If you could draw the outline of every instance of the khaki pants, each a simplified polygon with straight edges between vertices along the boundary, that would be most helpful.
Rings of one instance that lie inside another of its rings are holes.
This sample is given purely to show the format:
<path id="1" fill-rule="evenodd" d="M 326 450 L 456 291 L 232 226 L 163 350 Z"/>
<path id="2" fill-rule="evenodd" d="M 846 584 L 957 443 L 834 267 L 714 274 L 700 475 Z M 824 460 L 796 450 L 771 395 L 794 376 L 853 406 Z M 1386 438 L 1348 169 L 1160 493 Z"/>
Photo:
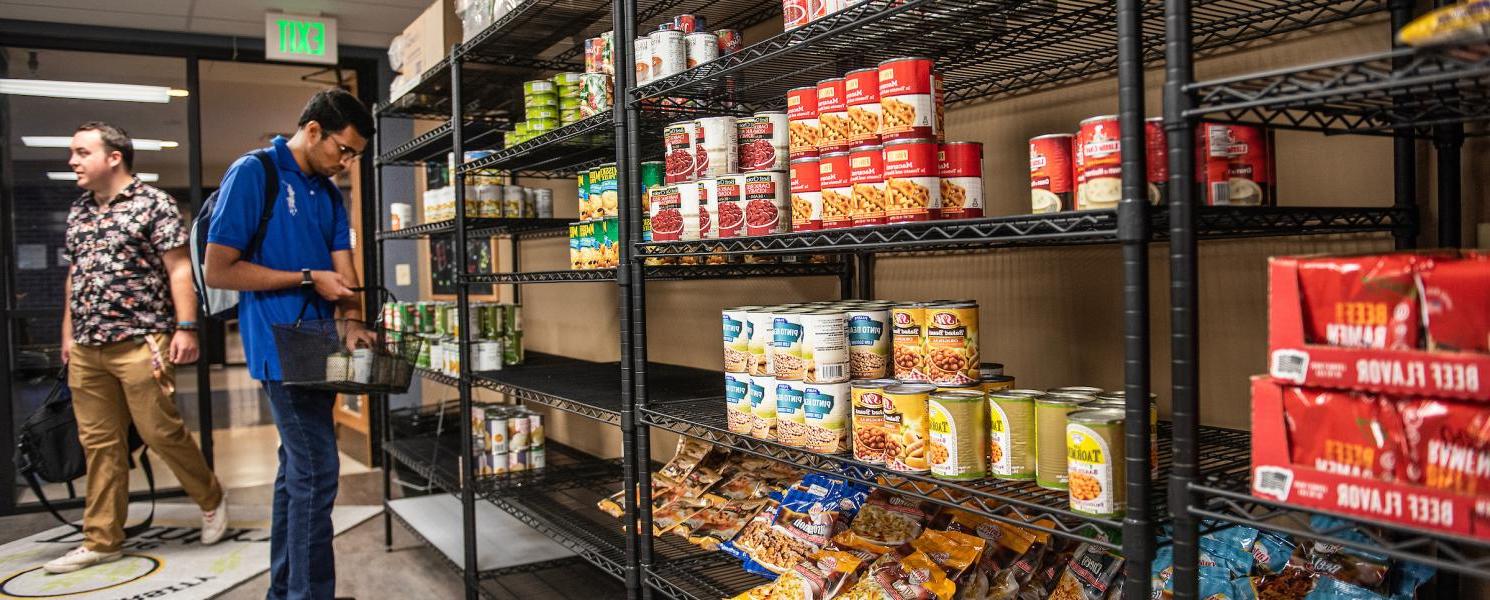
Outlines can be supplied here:
<path id="1" fill-rule="evenodd" d="M 174 368 L 164 356 L 160 360 L 163 367 L 161 382 L 155 378 L 152 366 L 152 349 L 143 337 L 126 341 L 97 346 L 73 345 L 70 356 L 69 380 L 81 443 L 84 449 L 87 467 L 87 493 L 84 523 L 85 546 L 95 551 L 110 552 L 119 550 L 125 540 L 123 528 L 127 515 L 129 486 L 128 449 L 128 427 L 133 421 L 142 439 L 174 472 L 186 493 L 205 511 L 218 508 L 224 493 L 194 439 L 188 434 L 171 395 L 163 391 L 162 382 L 174 390 Z M 169 350 L 169 335 L 152 333 L 163 354 Z"/>

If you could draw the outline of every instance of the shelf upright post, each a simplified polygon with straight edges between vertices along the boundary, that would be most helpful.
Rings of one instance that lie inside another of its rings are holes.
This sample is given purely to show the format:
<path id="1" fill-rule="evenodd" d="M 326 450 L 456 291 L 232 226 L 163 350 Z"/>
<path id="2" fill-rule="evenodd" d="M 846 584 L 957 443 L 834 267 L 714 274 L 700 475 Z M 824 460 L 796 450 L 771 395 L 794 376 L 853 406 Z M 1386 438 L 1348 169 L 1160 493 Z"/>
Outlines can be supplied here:
<path id="1" fill-rule="evenodd" d="M 635 253 L 632 244 L 640 240 L 639 199 L 633 197 L 639 185 L 639 174 L 632 170 L 635 147 L 627 143 L 636 139 L 627 135 L 635 116 L 629 102 L 635 69 L 631 55 L 632 51 L 634 3 L 626 0 L 614 0 L 612 6 L 614 71 L 617 77 L 612 114 L 616 144 L 619 242 L 619 264 L 616 270 L 620 343 L 621 393 L 620 423 L 623 451 L 623 497 L 624 515 L 635 515 L 642 504 L 650 507 L 650 495 L 638 498 L 636 481 L 648 473 L 647 464 L 636 461 L 638 424 L 636 378 L 632 361 L 633 343 L 638 336 L 635 328 L 641 326 L 632 322 L 633 288 L 640 273 L 631 271 Z M 652 536 L 642 534 L 635 525 L 635 518 L 626 522 L 624 581 L 628 598 L 640 598 L 645 587 L 640 540 Z"/>
<path id="2" fill-rule="evenodd" d="M 1437 246 L 1443 248 L 1457 248 L 1462 246 L 1461 214 L 1462 162 L 1462 147 L 1465 138 L 1463 124 L 1446 124 L 1433 127 L 1433 143 L 1435 147 L 1437 192 L 1437 217 L 1438 229 Z M 1437 8 L 1454 3 L 1447 0 L 1434 0 L 1433 6 Z M 1456 90 L 1448 94 L 1458 94 Z"/>
<path id="3" fill-rule="evenodd" d="M 383 526 L 385 551 L 392 551 L 392 515 L 387 503 L 391 500 L 391 477 L 392 463 L 387 447 L 391 437 L 389 432 L 387 395 L 372 396 L 369 408 L 378 422 L 378 446 L 377 453 L 381 455 L 382 473 Z M 376 256 L 375 263 L 378 267 L 367 274 L 367 278 L 381 287 L 383 281 L 382 262 L 385 241 L 375 234 L 381 230 L 383 203 L 383 165 L 378 161 L 382 155 L 382 135 L 375 135 L 373 142 L 374 164 L 372 216 L 373 230 L 367 234 L 375 241 L 371 251 Z M 380 111 L 375 109 L 374 115 L 375 125 L 378 131 L 383 131 L 383 122 Z M 366 203 L 363 210 L 367 210 Z"/>
<path id="4" fill-rule="evenodd" d="M 1412 210 L 1414 218 L 1410 224 L 1397 226 L 1393 231 L 1395 248 L 1400 250 L 1414 248 L 1418 231 L 1416 215 L 1417 199 L 1417 142 L 1413 135 L 1413 127 L 1404 127 L 1394 131 L 1393 165 L 1394 169 L 1394 208 Z M 1414 0 L 1390 0 L 1391 27 L 1389 33 L 1396 47 L 1395 34 L 1413 18 Z M 1393 68 L 1403 68 L 1410 60 L 1407 56 L 1393 59 Z"/>
<path id="5" fill-rule="evenodd" d="M 470 417 L 473 405 L 471 382 L 470 339 L 470 306 L 469 289 L 463 278 L 467 270 L 467 238 L 464 175 L 456 168 L 451 183 L 455 197 L 454 250 L 457 295 L 459 376 L 458 383 L 461 441 L 460 481 L 462 508 L 465 595 L 468 600 L 478 599 L 475 494 L 475 477 L 472 423 Z M 459 45 L 454 45 L 450 53 L 451 87 L 451 134 L 452 150 L 457 166 L 463 157 L 463 101 L 461 93 L 462 73 L 462 58 Z"/>
<path id="6" fill-rule="evenodd" d="M 1198 279 L 1195 205 L 1199 200 L 1194 182 L 1195 157 L 1194 119 L 1185 114 L 1196 102 L 1186 87 L 1194 81 L 1191 0 L 1165 0 L 1166 74 L 1164 89 L 1164 115 L 1169 167 L 1169 195 L 1172 386 L 1173 458 L 1169 486 L 1169 509 L 1174 519 L 1173 560 L 1174 597 L 1180 600 L 1193 600 L 1199 596 L 1199 520 L 1189 511 L 1196 500 L 1189 486 L 1199 478 L 1198 321 Z"/>
<path id="7" fill-rule="evenodd" d="M 868 252 L 859 252 L 854 255 L 855 260 L 858 294 L 858 299 L 872 299 L 874 291 L 873 285 L 874 281 L 875 255 Z"/>
<path id="8" fill-rule="evenodd" d="M 1150 566 L 1155 551 L 1154 522 L 1150 504 L 1151 467 L 1150 442 L 1149 399 L 1150 388 L 1149 285 L 1148 243 L 1149 239 L 1144 73 L 1141 0 L 1117 0 L 1119 121 L 1122 156 L 1122 195 L 1118 210 L 1118 236 L 1122 247 L 1124 332 L 1124 370 L 1126 406 L 1125 431 L 1125 456 L 1111 458 L 1125 461 L 1127 508 L 1123 524 L 1123 554 L 1126 559 L 1124 595 L 1131 598 L 1149 598 L 1151 585 Z"/>

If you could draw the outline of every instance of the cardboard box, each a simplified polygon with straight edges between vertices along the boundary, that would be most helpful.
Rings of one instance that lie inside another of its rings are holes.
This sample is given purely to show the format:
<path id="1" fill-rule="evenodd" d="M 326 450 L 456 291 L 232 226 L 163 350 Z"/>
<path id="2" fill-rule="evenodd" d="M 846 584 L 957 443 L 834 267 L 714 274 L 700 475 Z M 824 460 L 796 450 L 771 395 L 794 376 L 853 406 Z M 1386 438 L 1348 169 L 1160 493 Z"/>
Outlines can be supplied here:
<path id="1" fill-rule="evenodd" d="M 400 34 L 404 38 L 402 67 L 399 72 L 404 74 L 412 80 L 417 81 L 422 73 L 436 65 L 449 54 L 452 46 L 461 42 L 461 22 L 456 15 L 454 0 L 438 0 L 431 5 Z"/>
<path id="2" fill-rule="evenodd" d="M 1490 401 L 1490 355 L 1477 353 L 1347 348 L 1306 343 L 1302 302 L 1298 275 L 1299 257 L 1273 257 L 1269 266 L 1269 374 L 1278 380 L 1302 386 L 1361 390 L 1393 394 Z"/>

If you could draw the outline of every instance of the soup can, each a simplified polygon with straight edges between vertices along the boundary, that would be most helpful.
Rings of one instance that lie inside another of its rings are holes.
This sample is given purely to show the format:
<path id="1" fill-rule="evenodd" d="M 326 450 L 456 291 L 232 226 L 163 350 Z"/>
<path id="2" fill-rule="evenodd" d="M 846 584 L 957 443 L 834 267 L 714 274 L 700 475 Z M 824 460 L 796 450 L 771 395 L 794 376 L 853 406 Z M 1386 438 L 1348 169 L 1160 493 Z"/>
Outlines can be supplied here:
<path id="1" fill-rule="evenodd" d="M 706 29 L 706 21 L 703 16 L 691 14 L 681 14 L 673 17 L 672 24 L 673 29 L 689 34 L 701 31 Z"/>
<path id="2" fill-rule="evenodd" d="M 651 37 L 638 37 L 634 43 L 634 57 L 636 85 L 644 85 L 655 79 L 651 66 L 653 51 L 653 45 Z"/>
<path id="3" fill-rule="evenodd" d="M 849 122 L 849 141 L 852 146 L 875 145 L 880 144 L 881 111 L 879 89 L 879 68 L 865 68 L 851 71 L 845 74 L 845 100 Z"/>
<path id="4" fill-rule="evenodd" d="M 939 391 L 930 395 L 928 413 L 930 443 L 927 451 L 932 475 L 937 478 L 959 481 L 979 480 L 987 476 L 988 421 L 985 395 L 980 391 Z"/>
<path id="5" fill-rule="evenodd" d="M 1124 515 L 1126 505 L 1124 411 L 1115 409 L 1073 411 L 1067 418 L 1066 439 L 1070 505 L 1073 512 L 1101 518 L 1118 518 Z"/>
<path id="6" fill-rule="evenodd" d="M 778 379 L 776 381 L 776 406 L 777 440 L 784 445 L 799 448 L 805 447 L 807 443 L 807 430 L 803 406 L 806 389 L 806 384 L 800 380 L 792 381 Z"/>
<path id="7" fill-rule="evenodd" d="M 790 206 L 787 200 L 788 186 L 787 173 L 776 171 L 756 171 L 744 174 L 744 187 L 746 236 L 754 236 L 791 232 L 791 219 Z"/>
<path id="8" fill-rule="evenodd" d="M 789 152 L 791 157 L 815 155 L 818 151 L 817 145 L 820 137 L 820 125 L 817 101 L 817 86 L 804 86 L 787 91 L 787 112 L 789 123 Z"/>
<path id="9" fill-rule="evenodd" d="M 777 411 L 776 389 L 777 383 L 774 377 L 768 376 L 752 376 L 750 388 L 748 394 L 752 407 L 752 429 L 750 435 L 756 438 L 766 440 L 775 440 L 777 436 Z"/>
<path id="10" fill-rule="evenodd" d="M 823 201 L 820 184 L 820 159 L 816 157 L 803 157 L 792 159 L 790 166 L 790 181 L 792 222 L 791 231 L 808 231 L 821 229 L 823 218 Z"/>
<path id="11" fill-rule="evenodd" d="M 714 194 L 712 206 L 717 220 L 717 238 L 742 237 L 745 233 L 745 206 L 743 194 L 743 176 L 738 174 L 728 174 L 714 178 Z"/>
<path id="12" fill-rule="evenodd" d="M 912 139 L 935 139 L 938 134 L 936 112 L 936 85 L 933 74 L 934 60 L 927 58 L 912 57 L 888 60 L 879 64 L 879 91 L 882 117 L 880 135 L 883 140 Z"/>
<path id="13" fill-rule="evenodd" d="M 886 189 L 886 223 L 922 221 L 933 219 L 940 211 L 940 179 L 937 162 L 939 146 L 934 139 L 898 139 L 885 143 L 884 158 Z"/>
<path id="14" fill-rule="evenodd" d="M 988 393 L 990 475 L 995 478 L 1009 480 L 1033 480 L 1036 476 L 1035 413 L 1035 401 L 1042 393 L 1017 390 L 999 390 Z"/>
<path id="15" fill-rule="evenodd" d="M 819 130 L 817 148 L 820 153 L 847 151 L 850 146 L 849 132 L 850 128 L 846 98 L 845 79 L 840 77 L 823 80 L 817 84 L 817 107 Z"/>
<path id="16" fill-rule="evenodd" d="M 1258 126 L 1209 123 L 1201 123 L 1197 129 L 1198 141 L 1197 179 L 1204 187 L 1207 205 L 1228 205 L 1257 206 L 1274 204 L 1275 178 L 1273 139 L 1270 130 Z"/>
<path id="17" fill-rule="evenodd" d="M 737 172 L 738 146 L 738 135 L 736 118 L 729 116 L 699 118 L 695 121 L 695 163 L 694 178 L 714 177 Z"/>
<path id="18" fill-rule="evenodd" d="M 920 383 L 901 383 L 884 388 L 885 428 L 889 438 L 886 448 L 886 467 L 893 471 L 907 473 L 928 473 L 930 468 L 927 455 L 930 432 L 930 424 L 927 416 L 930 394 L 935 391 L 935 385 Z"/>
<path id="19" fill-rule="evenodd" d="M 1070 394 L 1047 394 L 1035 400 L 1036 481 L 1039 486 L 1049 489 L 1068 490 L 1068 477 L 1066 443 L 1067 415 L 1080 409 L 1080 403 L 1089 400 L 1089 396 Z"/>
<path id="20" fill-rule="evenodd" d="M 847 150 L 823 153 L 818 160 L 820 193 L 822 209 L 821 214 L 821 229 L 831 229 L 847 227 L 853 225 L 853 186 L 851 182 L 850 154 Z"/>
<path id="21" fill-rule="evenodd" d="M 1075 210 L 1074 198 L 1073 143 L 1075 136 L 1071 134 L 1049 134 L 1030 139 L 1031 212 L 1038 214 Z"/>
<path id="22" fill-rule="evenodd" d="M 853 210 L 852 225 L 859 226 L 885 224 L 886 190 L 883 146 L 877 145 L 857 146 L 850 153 L 850 178 Z"/>
<path id="23" fill-rule="evenodd" d="M 1108 209 L 1115 208 L 1122 197 L 1121 174 L 1121 159 L 1122 151 L 1118 118 L 1114 115 L 1104 115 L 1083 120 L 1074 143 L 1077 210 Z"/>
<path id="24" fill-rule="evenodd" d="M 686 64 L 686 69 L 692 69 L 700 65 L 717 59 L 721 54 L 718 45 L 719 41 L 716 34 L 708 32 L 694 32 L 687 34 L 685 38 Z"/>
<path id="25" fill-rule="evenodd" d="M 984 216 L 983 181 L 983 145 L 978 142 L 948 142 L 940 145 L 939 160 L 941 207 L 940 217 L 944 219 L 974 218 Z"/>
<path id="26" fill-rule="evenodd" d="M 737 119 L 738 168 L 743 172 L 762 170 L 787 171 L 790 153 L 790 124 L 788 113 L 781 111 L 763 111 L 755 113 L 752 117 Z"/>
<path id="27" fill-rule="evenodd" d="M 1147 157 L 1146 163 L 1149 200 L 1151 205 L 1160 206 L 1166 206 L 1169 198 L 1168 191 L 1168 163 L 1167 140 L 1162 117 L 1153 117 L 1145 120 L 1145 133 Z"/>
<path id="28" fill-rule="evenodd" d="M 851 385 L 851 392 L 853 416 L 852 421 L 852 430 L 854 434 L 853 455 L 856 460 L 870 464 L 884 464 L 886 449 L 889 443 L 888 433 L 885 427 L 884 404 L 884 388 L 899 384 L 894 379 L 865 379 L 853 381 Z"/>

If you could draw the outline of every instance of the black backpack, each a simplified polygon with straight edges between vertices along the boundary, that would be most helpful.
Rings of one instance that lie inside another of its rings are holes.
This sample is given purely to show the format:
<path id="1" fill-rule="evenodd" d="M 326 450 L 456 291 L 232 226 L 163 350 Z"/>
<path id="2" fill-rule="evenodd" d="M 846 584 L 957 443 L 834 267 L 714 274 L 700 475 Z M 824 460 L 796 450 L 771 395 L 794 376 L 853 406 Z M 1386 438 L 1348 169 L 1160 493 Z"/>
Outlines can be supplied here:
<path id="1" fill-rule="evenodd" d="M 205 254 L 212 217 L 217 207 L 220 190 L 215 191 L 205 200 L 201 209 L 194 219 L 190 234 L 190 248 L 193 279 L 201 314 L 221 320 L 236 319 L 239 296 L 238 291 L 213 288 L 207 285 L 205 279 Z M 255 253 L 262 242 L 272 215 L 279 188 L 278 169 L 267 150 L 260 149 L 249 154 L 258 160 L 265 173 L 264 206 L 258 226 L 241 258 L 246 260 Z"/>
<path id="2" fill-rule="evenodd" d="M 52 389 L 41 406 L 27 418 L 20 430 L 18 445 L 14 460 L 18 473 L 24 476 L 36 497 L 49 512 L 61 522 L 80 531 L 79 527 L 64 517 L 48 500 L 40 482 L 66 483 L 71 493 L 72 481 L 87 474 L 84 450 L 79 440 L 71 393 L 66 381 L 66 367 L 57 376 Z M 140 463 L 150 488 L 151 510 L 146 519 L 140 523 L 124 529 L 126 537 L 137 535 L 151 527 L 155 510 L 155 485 L 148 453 L 141 452 Z M 132 424 L 129 433 L 130 463 L 133 468 L 133 453 L 145 445 Z"/>

